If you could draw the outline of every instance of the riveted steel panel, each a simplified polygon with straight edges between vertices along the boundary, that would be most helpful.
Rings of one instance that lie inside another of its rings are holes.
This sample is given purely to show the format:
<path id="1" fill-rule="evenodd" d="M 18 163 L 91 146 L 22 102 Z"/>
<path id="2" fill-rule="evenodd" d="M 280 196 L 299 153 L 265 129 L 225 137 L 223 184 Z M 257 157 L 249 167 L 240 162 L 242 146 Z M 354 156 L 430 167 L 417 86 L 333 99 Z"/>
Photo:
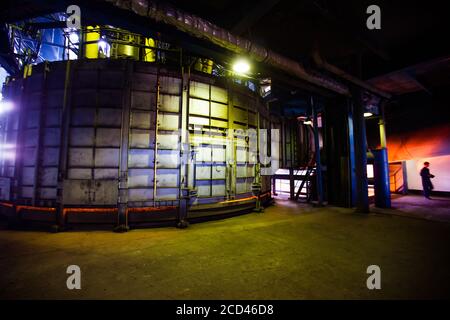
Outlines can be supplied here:
<path id="1" fill-rule="evenodd" d="M 153 167 L 154 163 L 154 150 L 149 149 L 147 150 L 131 149 L 129 152 L 129 167 L 132 168 L 144 168 Z"/>
<path id="2" fill-rule="evenodd" d="M 238 194 L 242 194 L 246 193 L 251 192 L 251 181 L 247 181 L 247 179 L 242 179 L 238 178 L 237 180 L 236 178 L 236 193 Z"/>
<path id="3" fill-rule="evenodd" d="M 155 131 L 153 130 L 140 130 L 134 129 L 132 130 L 131 131 L 131 135 L 130 144 L 131 148 L 152 148 L 154 147 L 155 135 Z"/>
<path id="4" fill-rule="evenodd" d="M 95 117 L 95 109 L 91 108 L 77 108 L 79 109 L 74 109 L 72 112 L 72 117 L 71 119 L 72 125 L 79 126 L 92 126 L 94 125 Z"/>
<path id="5" fill-rule="evenodd" d="M 155 93 L 151 92 L 132 91 L 131 96 L 131 108 L 134 109 L 151 110 L 155 110 L 156 97 Z"/>
<path id="6" fill-rule="evenodd" d="M 205 126 L 209 126 L 209 119 L 204 117 L 201 117 L 189 116 L 189 123 L 194 125 Z"/>
<path id="7" fill-rule="evenodd" d="M 179 178 L 178 180 L 179 172 L 177 169 L 157 169 L 157 188 L 160 187 L 168 187 L 177 188 L 179 184 Z"/>
<path id="8" fill-rule="evenodd" d="M 123 88 L 125 79 L 123 71 L 108 71 L 102 70 L 100 73 L 100 84 L 99 84 L 101 88 Z"/>
<path id="9" fill-rule="evenodd" d="M 74 78 L 73 85 L 74 87 L 80 89 L 97 87 L 98 85 L 98 74 L 97 70 L 79 70 L 74 74 Z"/>
<path id="10" fill-rule="evenodd" d="M 179 112 L 180 108 L 180 97 L 178 96 L 161 94 L 160 97 L 160 109 L 161 111 L 172 112 Z"/>
<path id="11" fill-rule="evenodd" d="M 93 160 L 93 149 L 89 148 L 70 148 L 69 151 L 69 166 L 72 167 L 91 167 L 94 165 Z"/>
<path id="12" fill-rule="evenodd" d="M 25 139 L 24 143 L 25 147 L 27 147 L 36 146 L 38 141 L 38 130 L 36 129 L 27 129 L 29 130 L 25 130 Z"/>
<path id="13" fill-rule="evenodd" d="M 192 114 L 205 116 L 209 116 L 210 108 L 210 103 L 209 101 L 192 98 L 190 98 L 189 103 L 189 113 Z"/>
<path id="14" fill-rule="evenodd" d="M 18 157 L 22 157 L 22 164 L 25 166 L 34 166 L 35 163 L 34 162 L 36 152 L 36 148 L 24 148 L 23 153 L 16 156 Z"/>
<path id="15" fill-rule="evenodd" d="M 178 130 L 179 126 L 179 115 L 167 114 L 159 114 L 159 118 L 158 120 L 159 124 L 159 128 L 162 130 L 171 130 L 173 131 Z"/>
<path id="16" fill-rule="evenodd" d="M 39 184 L 42 186 L 51 186 L 55 187 L 57 184 L 58 169 L 56 168 L 41 168 L 41 173 L 39 177 Z"/>
<path id="17" fill-rule="evenodd" d="M 128 174 L 128 186 L 129 188 L 138 187 L 149 187 L 153 186 L 153 182 L 154 170 L 152 169 L 129 169 Z"/>
<path id="18" fill-rule="evenodd" d="M 228 93 L 226 89 L 219 87 L 215 86 L 211 86 L 211 100 L 214 101 L 220 102 L 226 104 L 228 103 Z"/>
<path id="19" fill-rule="evenodd" d="M 59 148 L 54 147 L 47 147 L 43 149 L 42 165 L 47 166 L 54 166 L 58 165 L 59 159 Z"/>
<path id="20" fill-rule="evenodd" d="M 73 92 L 72 97 L 72 104 L 73 108 L 88 108 L 95 107 L 97 100 L 96 95 L 96 91 L 91 88 L 92 89 L 81 90 L 77 90 Z"/>
<path id="21" fill-rule="evenodd" d="M 226 160 L 226 149 L 222 147 L 218 146 L 214 146 L 212 149 L 212 160 L 215 162 L 225 162 Z"/>
<path id="22" fill-rule="evenodd" d="M 103 147 L 120 147 L 120 142 L 121 136 L 120 138 L 121 131 L 120 129 L 102 128 L 98 128 L 97 131 L 96 142 L 96 146 Z"/>
<path id="23" fill-rule="evenodd" d="M 32 129 L 33 128 L 37 128 L 38 126 L 40 116 L 41 112 L 38 110 L 29 110 L 26 115 L 26 128 Z"/>
<path id="24" fill-rule="evenodd" d="M 161 76 L 159 79 L 160 83 L 160 92 L 162 93 L 169 94 L 173 94 L 175 95 L 180 93 L 181 89 L 181 79 L 172 77 Z"/>
<path id="25" fill-rule="evenodd" d="M 225 120 L 228 119 L 228 106 L 223 104 L 212 102 L 211 105 L 211 116 L 216 118 L 225 119 Z"/>
<path id="26" fill-rule="evenodd" d="M 199 179 L 211 179 L 211 167 L 212 166 L 208 165 L 197 164 L 196 169 L 196 178 Z"/>
<path id="27" fill-rule="evenodd" d="M 177 188 L 157 188 L 156 196 L 158 200 L 176 200 L 178 197 L 179 193 L 179 189 Z"/>
<path id="28" fill-rule="evenodd" d="M 159 134 L 158 137 L 158 148 L 161 149 L 179 149 L 180 147 L 179 145 L 180 137 L 178 133 L 174 133 L 176 134 Z"/>
<path id="29" fill-rule="evenodd" d="M 208 100 L 210 97 L 210 85 L 208 84 L 195 81 L 191 81 L 190 84 L 190 94 L 191 96 Z"/>
<path id="30" fill-rule="evenodd" d="M 45 128 L 44 130 L 43 128 L 44 134 L 43 145 L 47 147 L 52 147 L 59 146 L 61 142 L 61 130 L 58 128 Z"/>
<path id="31" fill-rule="evenodd" d="M 173 168 L 178 168 L 179 162 L 179 151 L 165 150 L 159 150 L 158 153 L 157 160 L 158 162 L 157 167 L 160 168 L 168 168 L 166 169 Z"/>
<path id="32" fill-rule="evenodd" d="M 40 188 L 38 192 L 38 197 L 43 200 L 52 200 L 57 198 L 57 190 L 54 186 L 53 188 Z"/>
<path id="33" fill-rule="evenodd" d="M 25 185 L 30 186 L 34 184 L 34 181 L 35 167 L 23 167 L 22 170 L 22 184 Z"/>
<path id="34" fill-rule="evenodd" d="M 213 181 L 212 186 L 212 196 L 225 196 L 226 194 L 226 187 L 224 179 L 223 181 Z"/>
<path id="35" fill-rule="evenodd" d="M 96 169 L 98 168 L 94 169 L 94 179 L 98 180 L 111 179 L 118 179 L 118 169 Z"/>
<path id="36" fill-rule="evenodd" d="M 111 126 L 120 127 L 121 125 L 122 110 L 118 109 L 108 108 L 102 108 L 98 110 L 98 124 L 104 126 Z"/>
<path id="37" fill-rule="evenodd" d="M 202 146 L 197 148 L 196 160 L 200 162 L 211 162 L 212 160 L 211 147 L 209 146 Z"/>
<path id="38" fill-rule="evenodd" d="M 97 100 L 98 104 L 98 107 L 103 108 L 119 108 L 121 109 L 123 105 L 123 95 L 122 90 L 100 90 L 97 95 L 98 96 Z"/>
<path id="39" fill-rule="evenodd" d="M 117 202 L 117 196 L 118 190 L 117 185 L 117 181 L 111 180 L 64 180 L 63 196 L 65 204 L 72 205 L 93 205 L 91 204 L 100 205 L 115 205 Z"/>
<path id="40" fill-rule="evenodd" d="M 94 128 L 71 128 L 70 133 L 70 138 L 69 142 L 71 146 L 93 146 L 94 144 Z"/>
<path id="41" fill-rule="evenodd" d="M 95 166 L 98 167 L 118 167 L 119 165 L 119 149 L 115 148 L 103 148 L 101 149 L 96 149 L 95 158 Z"/>
<path id="42" fill-rule="evenodd" d="M 44 125 L 47 127 L 53 126 L 57 126 L 61 125 L 62 117 L 62 113 L 60 109 L 54 109 L 54 108 L 47 111 L 45 118 Z"/>
<path id="43" fill-rule="evenodd" d="M 135 90 L 151 91 L 155 91 L 155 87 L 157 78 L 156 74 L 142 73 L 133 73 L 132 84 L 132 89 Z"/>
<path id="44" fill-rule="evenodd" d="M 23 198 L 32 198 L 33 194 L 33 187 L 22 187 L 20 188 L 21 192 L 20 193 Z"/>
<path id="45" fill-rule="evenodd" d="M 92 173 L 92 169 L 88 168 L 72 168 L 68 170 L 68 178 L 71 179 L 91 179 L 93 178 Z"/>
<path id="46" fill-rule="evenodd" d="M 149 188 L 147 189 L 129 189 L 128 192 L 128 200 L 131 201 L 145 201 L 152 200 L 153 198 L 153 188 Z"/>
<path id="47" fill-rule="evenodd" d="M 229 122 L 220 120 L 214 119 L 212 119 L 211 122 L 211 127 L 226 128 L 228 127 L 228 123 Z"/>
<path id="48" fill-rule="evenodd" d="M 212 168 L 212 179 L 226 179 L 226 166 L 224 165 L 213 165 Z"/>
<path id="49" fill-rule="evenodd" d="M 153 117 L 152 113 L 148 112 L 139 112 L 133 111 L 131 114 L 131 128 L 145 129 L 149 129 L 154 127 L 153 122 Z"/>

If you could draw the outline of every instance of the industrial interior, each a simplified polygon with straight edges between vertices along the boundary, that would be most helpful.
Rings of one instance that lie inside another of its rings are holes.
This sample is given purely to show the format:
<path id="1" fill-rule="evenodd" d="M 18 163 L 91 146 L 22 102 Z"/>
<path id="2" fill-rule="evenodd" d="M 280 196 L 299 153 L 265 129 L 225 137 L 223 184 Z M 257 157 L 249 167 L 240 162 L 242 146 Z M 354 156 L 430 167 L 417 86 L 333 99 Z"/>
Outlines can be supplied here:
<path id="1" fill-rule="evenodd" d="M 196 1 L 154 0 L 19 0 L 2 2 L 0 13 L 0 242 L 0 298 L 99 299 L 342 299 L 449 298 L 450 146 L 450 41 L 435 41 L 433 36 L 446 34 L 448 20 L 443 5 L 402 1 L 377 1 L 381 11 L 381 29 L 368 28 L 370 1 L 200 0 Z M 82 269 L 83 290 L 66 290 L 67 266 L 76 264 Z M 379 265 L 382 271 L 382 290 L 369 290 L 366 286 L 368 266 Z"/>
<path id="2" fill-rule="evenodd" d="M 314 204 L 356 207 L 363 213 L 369 210 L 367 164 L 372 163 L 373 193 L 377 207 L 390 207 L 389 173 L 383 110 L 389 94 L 331 65 L 316 52 L 314 57 L 317 68 L 308 66 L 237 36 L 201 18 L 163 4 L 136 1 L 126 2 L 105 1 L 112 14 L 96 18 L 95 7 L 84 14 L 80 30 L 67 28 L 66 14 L 57 12 L 39 16 L 27 15 L 25 20 L 7 25 L 5 36 L 14 55 L 3 58 L 10 74 L 4 84 L 3 97 L 13 107 L 2 119 L 2 142 L 6 151 L 1 163 L 2 189 L 2 209 L 12 221 L 19 223 L 35 222 L 50 223 L 56 230 L 81 223 L 100 223 L 114 225 L 117 230 L 159 221 L 175 221 L 179 227 L 187 226 L 189 220 L 210 215 L 226 215 L 260 210 L 278 196 Z M 115 11 L 131 14 L 148 21 L 160 16 L 165 27 L 173 27 L 188 34 L 179 41 L 170 30 L 168 37 L 159 29 L 151 31 L 130 21 L 116 20 Z M 379 148 L 367 149 L 365 119 L 368 115 L 379 122 Z M 198 38 L 187 43 L 187 36 L 210 40 L 213 44 L 231 52 L 228 56 L 197 44 Z M 248 132 L 255 132 L 258 144 L 253 148 Z M 236 70 L 236 64 L 245 70 Z"/>

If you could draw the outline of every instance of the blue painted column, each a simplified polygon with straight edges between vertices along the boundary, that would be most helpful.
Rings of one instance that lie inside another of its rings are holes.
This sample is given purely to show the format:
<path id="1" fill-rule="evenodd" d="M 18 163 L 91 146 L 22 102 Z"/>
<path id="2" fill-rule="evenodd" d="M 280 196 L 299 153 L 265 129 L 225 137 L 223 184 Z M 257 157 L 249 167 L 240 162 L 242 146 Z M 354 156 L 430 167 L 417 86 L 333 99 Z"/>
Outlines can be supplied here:
<path id="1" fill-rule="evenodd" d="M 375 206 L 381 208 L 390 208 L 391 206 L 390 184 L 389 181 L 389 170 L 387 152 L 387 148 L 383 148 L 376 150 L 372 150 L 374 157 L 374 177 L 375 199 Z"/>
<path id="2" fill-rule="evenodd" d="M 317 106 L 315 100 L 313 96 L 311 96 L 311 104 L 313 116 L 314 137 L 316 168 L 317 193 L 318 199 L 318 205 L 321 206 L 323 205 L 323 187 L 322 170 L 321 161 L 320 148 L 319 135 Z"/>

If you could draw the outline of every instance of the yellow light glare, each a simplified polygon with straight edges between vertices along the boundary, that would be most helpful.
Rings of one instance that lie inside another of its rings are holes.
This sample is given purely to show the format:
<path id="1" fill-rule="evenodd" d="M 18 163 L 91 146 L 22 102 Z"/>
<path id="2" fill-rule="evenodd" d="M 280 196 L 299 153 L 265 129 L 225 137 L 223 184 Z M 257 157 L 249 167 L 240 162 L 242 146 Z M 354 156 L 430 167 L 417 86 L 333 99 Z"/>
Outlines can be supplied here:
<path id="1" fill-rule="evenodd" d="M 250 66 L 248 62 L 245 60 L 237 60 L 233 65 L 233 71 L 238 74 L 245 74 L 250 70 Z"/>

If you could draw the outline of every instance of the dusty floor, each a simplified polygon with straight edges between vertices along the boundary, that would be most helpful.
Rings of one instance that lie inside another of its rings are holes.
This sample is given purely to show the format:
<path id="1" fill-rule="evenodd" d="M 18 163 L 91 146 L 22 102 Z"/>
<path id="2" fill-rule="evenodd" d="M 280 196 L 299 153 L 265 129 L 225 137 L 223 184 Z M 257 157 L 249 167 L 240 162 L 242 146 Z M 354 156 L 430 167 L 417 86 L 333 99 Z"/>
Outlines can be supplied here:
<path id="1" fill-rule="evenodd" d="M 0 298 L 47 298 L 204 299 L 295 299 L 338 298 L 342 299 L 367 298 L 450 298 L 450 224 L 382 214 L 358 215 L 349 210 L 333 208 L 314 209 L 282 201 L 260 214 L 255 213 L 224 220 L 191 225 L 188 229 L 162 228 L 135 230 L 120 235 L 109 231 L 74 231 L 55 234 L 35 231 L 0 231 Z M 82 289 L 70 291 L 66 287 L 66 267 L 73 264 L 80 265 L 82 272 Z M 381 266 L 382 290 L 371 291 L 366 288 L 366 267 L 373 264 Z"/>
<path id="2" fill-rule="evenodd" d="M 389 213 L 406 216 L 436 221 L 450 222 L 450 198 L 433 196 L 431 200 L 419 195 L 409 195 L 405 196 L 401 195 L 392 195 L 392 210 L 381 210 L 381 212 Z M 374 213 L 380 210 L 374 209 Z"/>

